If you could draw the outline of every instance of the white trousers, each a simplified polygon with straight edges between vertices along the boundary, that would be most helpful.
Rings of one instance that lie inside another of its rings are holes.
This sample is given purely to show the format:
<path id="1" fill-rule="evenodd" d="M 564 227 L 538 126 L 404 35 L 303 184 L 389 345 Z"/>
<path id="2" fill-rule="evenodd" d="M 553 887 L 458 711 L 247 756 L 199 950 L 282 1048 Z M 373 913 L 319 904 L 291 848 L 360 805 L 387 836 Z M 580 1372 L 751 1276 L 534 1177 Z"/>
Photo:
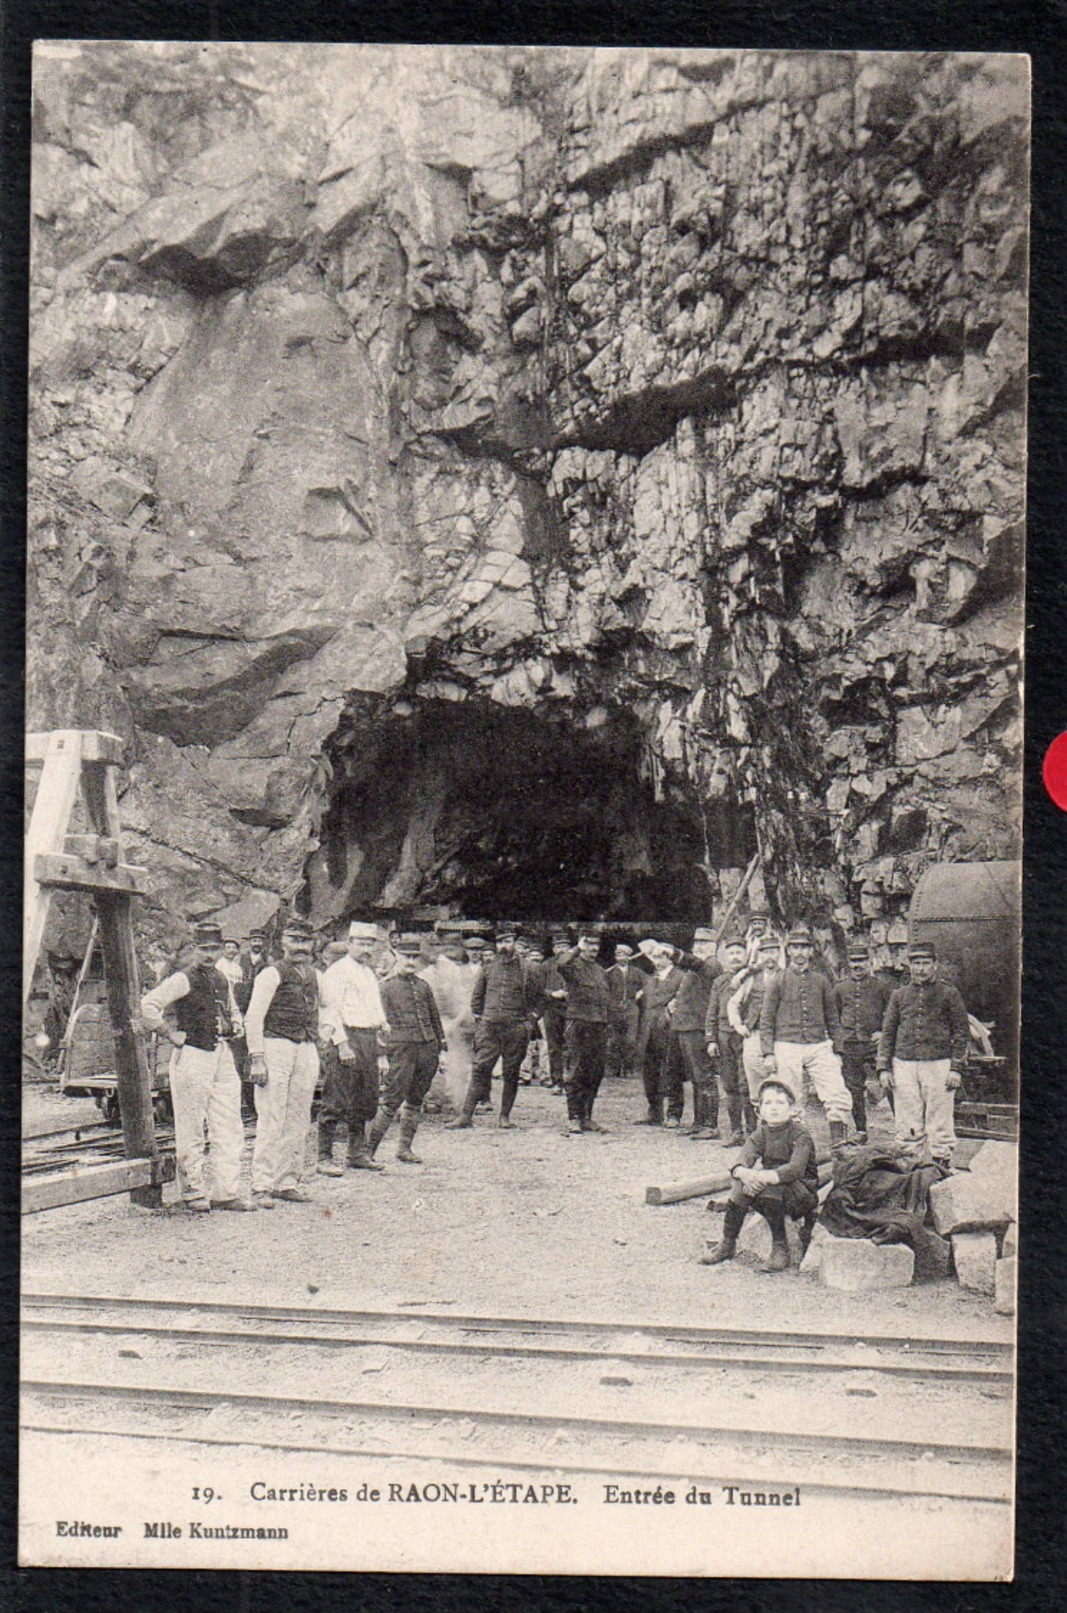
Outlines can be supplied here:
<path id="1" fill-rule="evenodd" d="M 171 1061 L 170 1086 L 174 1116 L 177 1175 L 182 1200 L 202 1198 L 228 1199 L 237 1196 L 240 1160 L 244 1137 L 241 1115 L 240 1082 L 228 1042 L 222 1042 L 211 1052 L 184 1044 Z M 205 1123 L 210 1144 L 209 1166 L 214 1190 L 209 1193 L 207 1181 Z"/>
<path id="2" fill-rule="evenodd" d="M 263 1041 L 268 1083 L 254 1087 L 257 1123 L 252 1165 L 251 1185 L 254 1193 L 273 1193 L 298 1187 L 304 1173 L 306 1138 L 310 1126 L 312 1102 L 319 1072 L 319 1055 L 314 1043 L 267 1037 Z"/>
<path id="3" fill-rule="evenodd" d="M 840 1060 L 834 1052 L 831 1040 L 817 1043 L 805 1044 L 775 1041 L 774 1054 L 778 1072 L 793 1088 L 798 1104 L 803 1103 L 806 1080 L 810 1081 L 829 1121 L 849 1122 L 852 1117 L 851 1097 L 843 1079 Z"/>
<path id="4" fill-rule="evenodd" d="M 897 1141 L 901 1143 L 925 1136 L 932 1155 L 936 1158 L 950 1154 L 957 1142 L 954 1126 L 954 1091 L 947 1088 L 946 1083 L 951 1067 L 951 1059 L 920 1061 L 894 1059 L 892 1067 Z"/>
<path id="5" fill-rule="evenodd" d="M 750 1099 L 754 1107 L 758 1104 L 759 1089 L 762 1082 L 766 1077 L 760 1037 L 758 1030 L 744 1037 L 742 1051 L 742 1060 Z"/>

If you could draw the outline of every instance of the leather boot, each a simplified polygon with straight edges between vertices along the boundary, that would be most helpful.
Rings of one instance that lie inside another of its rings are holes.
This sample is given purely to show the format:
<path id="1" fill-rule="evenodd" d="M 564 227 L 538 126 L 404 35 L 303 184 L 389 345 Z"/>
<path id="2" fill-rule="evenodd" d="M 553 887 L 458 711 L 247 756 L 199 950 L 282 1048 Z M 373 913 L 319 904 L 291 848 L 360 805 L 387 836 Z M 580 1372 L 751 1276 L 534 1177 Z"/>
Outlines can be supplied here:
<path id="1" fill-rule="evenodd" d="M 457 1118 L 447 1123 L 444 1129 L 470 1129 L 473 1125 L 473 1117 L 477 1101 L 477 1095 L 473 1080 L 468 1088 L 461 1110 Z"/>
<path id="2" fill-rule="evenodd" d="M 633 1123 L 639 1125 L 659 1126 L 663 1125 L 663 1099 L 655 1099 L 649 1103 L 647 1116 L 637 1120 Z"/>
<path id="3" fill-rule="evenodd" d="M 419 1124 L 419 1111 L 405 1104 L 402 1111 L 399 1138 L 396 1157 L 399 1162 L 411 1164 L 421 1164 L 423 1160 L 412 1152 L 411 1145 Z"/>
<path id="4" fill-rule="evenodd" d="M 761 1211 L 767 1221 L 771 1231 L 772 1241 L 772 1248 L 764 1269 L 767 1273 L 783 1271 L 789 1269 L 791 1263 L 785 1224 L 784 1210 L 780 1204 L 762 1206 Z"/>
<path id="5" fill-rule="evenodd" d="M 393 1114 L 380 1106 L 370 1124 L 367 1136 L 367 1148 L 370 1159 L 374 1156 L 393 1119 Z"/>
<path id="6" fill-rule="evenodd" d="M 347 1162 L 349 1168 L 382 1172 L 386 1168 L 374 1160 L 365 1133 L 365 1126 L 360 1125 L 350 1128 Z"/>
<path id="7" fill-rule="evenodd" d="M 722 1238 L 718 1244 L 703 1254 L 699 1259 L 700 1264 L 712 1266 L 729 1261 L 735 1257 L 737 1239 L 747 1212 L 745 1206 L 728 1203 L 725 1211 Z"/>
<path id="8" fill-rule="evenodd" d="M 333 1145 L 335 1129 L 335 1122 L 319 1120 L 318 1127 L 318 1172 L 323 1175 L 338 1176 L 343 1175 L 343 1168 L 333 1161 Z"/>
<path id="9" fill-rule="evenodd" d="M 803 1218 L 803 1221 L 798 1229 L 799 1240 L 803 1253 L 807 1252 L 811 1242 L 816 1219 L 816 1212 L 811 1212 Z"/>
<path id="10" fill-rule="evenodd" d="M 834 1120 L 829 1123 L 830 1141 L 830 1146 L 833 1151 L 843 1146 L 847 1139 L 847 1126 L 845 1122 L 838 1120 Z"/>

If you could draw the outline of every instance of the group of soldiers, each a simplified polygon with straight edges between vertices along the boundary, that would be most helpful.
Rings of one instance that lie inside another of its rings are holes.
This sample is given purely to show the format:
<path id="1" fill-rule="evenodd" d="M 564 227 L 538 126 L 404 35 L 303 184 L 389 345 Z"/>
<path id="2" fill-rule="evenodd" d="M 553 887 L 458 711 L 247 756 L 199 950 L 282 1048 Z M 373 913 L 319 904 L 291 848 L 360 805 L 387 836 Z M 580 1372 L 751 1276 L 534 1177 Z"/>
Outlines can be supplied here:
<path id="1" fill-rule="evenodd" d="M 434 933 L 385 935 L 376 923 L 352 922 L 346 938 L 315 955 L 315 934 L 307 920 L 290 915 L 279 928 L 281 958 L 271 958 L 265 933 L 255 931 L 244 948 L 213 923 L 199 923 L 180 964 L 141 999 L 145 1026 L 173 1044 L 170 1072 L 180 1198 L 192 1211 L 272 1209 L 278 1202 L 305 1202 L 304 1157 L 315 1089 L 323 1081 L 317 1128 L 319 1173 L 383 1169 L 375 1155 L 398 1116 L 398 1162 L 420 1164 L 412 1145 L 434 1079 L 443 1079 L 458 1112 L 449 1129 L 468 1130 L 489 1103 L 494 1072 L 502 1073 L 498 1125 L 508 1130 L 531 1048 L 544 1041 L 549 1083 L 565 1097 L 568 1137 L 605 1130 L 593 1113 L 603 1078 L 640 1073 L 646 1105 L 636 1124 L 681 1129 L 686 1083 L 693 1090 L 690 1136 L 740 1147 L 754 1130 L 761 1087 L 771 1077 L 799 1098 L 813 1089 L 829 1121 L 832 1146 L 866 1130 L 866 1102 L 890 1096 L 900 1139 L 925 1138 L 934 1160 L 947 1164 L 955 1144 L 952 1107 L 969 1038 L 968 1017 L 958 990 L 937 978 L 933 948 L 918 942 L 877 970 L 867 941 L 851 944 L 841 979 L 827 939 L 800 924 L 780 938 L 767 915 L 753 914 L 745 927 L 723 935 L 698 927 L 689 952 L 657 937 L 607 942 L 596 925 L 553 931 L 547 939 L 505 924 L 492 931 L 458 923 Z M 250 1196 L 239 1189 L 242 1075 L 251 1086 L 256 1119 Z M 337 1132 L 347 1132 L 346 1161 L 336 1159 Z"/>

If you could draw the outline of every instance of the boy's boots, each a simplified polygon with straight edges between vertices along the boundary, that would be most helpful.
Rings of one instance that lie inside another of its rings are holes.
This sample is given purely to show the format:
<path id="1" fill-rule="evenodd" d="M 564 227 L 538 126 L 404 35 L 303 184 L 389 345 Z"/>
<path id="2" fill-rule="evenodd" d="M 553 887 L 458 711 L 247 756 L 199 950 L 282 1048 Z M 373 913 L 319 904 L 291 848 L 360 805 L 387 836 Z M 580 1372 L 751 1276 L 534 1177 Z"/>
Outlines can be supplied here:
<path id="1" fill-rule="evenodd" d="M 771 1232 L 772 1244 L 770 1255 L 764 1268 L 765 1272 L 776 1272 L 789 1269 L 791 1263 L 786 1231 L 784 1208 L 779 1204 L 769 1204 L 761 1206 L 757 1205 L 767 1221 Z"/>
<path id="2" fill-rule="evenodd" d="M 641 1118 L 633 1123 L 638 1125 L 661 1126 L 663 1122 L 663 1098 L 657 1098 L 648 1102 L 648 1109 L 647 1116 Z"/>
<path id="3" fill-rule="evenodd" d="M 714 1248 L 709 1250 L 699 1258 L 699 1263 L 705 1265 L 716 1265 L 733 1259 L 735 1255 L 737 1239 L 747 1213 L 746 1206 L 728 1202 L 725 1210 L 722 1239 Z"/>
<path id="4" fill-rule="evenodd" d="M 353 1122 L 350 1126 L 347 1161 L 348 1168 L 376 1171 L 382 1171 L 386 1168 L 375 1161 L 367 1141 L 365 1124 Z"/>
<path id="5" fill-rule="evenodd" d="M 412 1152 L 411 1145 L 418 1127 L 420 1115 L 418 1110 L 406 1104 L 402 1108 L 400 1131 L 396 1157 L 398 1161 L 411 1164 L 421 1164 L 423 1159 Z"/>
<path id="6" fill-rule="evenodd" d="M 844 1121 L 832 1120 L 829 1125 L 831 1151 L 835 1151 L 843 1146 L 847 1140 L 847 1125 Z"/>
<path id="7" fill-rule="evenodd" d="M 730 1133 L 724 1145 L 728 1147 L 741 1146 L 744 1141 L 743 1121 L 744 1111 L 741 1096 L 736 1093 L 728 1093 L 726 1096 Z"/>
<path id="8" fill-rule="evenodd" d="M 816 1219 L 816 1212 L 812 1211 L 805 1216 L 798 1230 L 798 1234 L 802 1252 L 806 1254 L 811 1242 Z"/>

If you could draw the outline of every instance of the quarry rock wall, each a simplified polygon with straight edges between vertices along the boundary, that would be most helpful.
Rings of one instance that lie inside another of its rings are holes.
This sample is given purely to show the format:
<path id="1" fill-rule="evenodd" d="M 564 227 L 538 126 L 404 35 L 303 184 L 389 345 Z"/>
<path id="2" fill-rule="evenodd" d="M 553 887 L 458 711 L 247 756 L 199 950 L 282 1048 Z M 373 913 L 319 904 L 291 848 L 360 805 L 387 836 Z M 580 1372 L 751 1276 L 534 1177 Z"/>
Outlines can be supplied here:
<path id="1" fill-rule="evenodd" d="M 344 788 L 383 731 L 466 705 L 482 727 L 502 711 L 588 735 L 626 723 L 642 788 L 709 827 L 709 885 L 758 845 L 768 900 L 786 917 L 820 902 L 858 920 L 898 907 L 928 862 L 1017 856 L 1027 261 L 1025 62 L 1013 57 L 86 43 L 39 46 L 35 65 L 28 719 L 32 728 L 106 726 L 129 741 L 124 817 L 152 884 L 144 922 L 165 937 L 183 914 L 212 911 L 249 923 L 296 899 L 332 920 L 356 889 L 362 902 L 447 898 L 449 857 L 474 831 L 428 763 L 395 793 L 401 832 L 369 886 L 359 823 L 344 820 Z M 630 823 L 636 864 L 649 855 L 646 832 Z"/>

